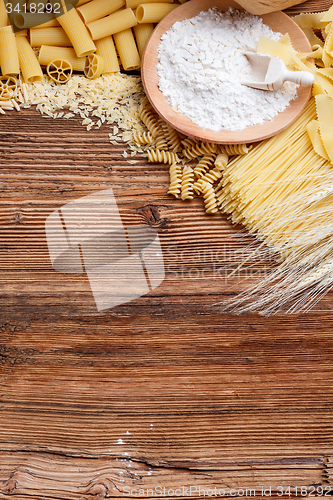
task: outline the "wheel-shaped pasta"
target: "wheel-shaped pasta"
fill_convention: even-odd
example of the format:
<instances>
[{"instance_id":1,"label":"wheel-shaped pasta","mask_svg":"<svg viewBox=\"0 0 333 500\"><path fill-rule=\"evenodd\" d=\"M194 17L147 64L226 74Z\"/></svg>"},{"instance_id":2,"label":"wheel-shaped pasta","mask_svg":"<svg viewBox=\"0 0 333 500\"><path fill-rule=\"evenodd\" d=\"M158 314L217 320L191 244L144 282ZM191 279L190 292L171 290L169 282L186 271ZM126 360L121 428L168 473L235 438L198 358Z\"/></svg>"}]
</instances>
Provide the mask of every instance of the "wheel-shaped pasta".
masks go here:
<instances>
[{"instance_id":1,"label":"wheel-shaped pasta","mask_svg":"<svg viewBox=\"0 0 333 500\"><path fill-rule=\"evenodd\" d=\"M169 171L170 179L170 183L169 187L168 194L171 194L177 198L181 191L181 185L182 175L181 168L180 166L176 164L172 164L170 167Z\"/></svg>"},{"instance_id":2,"label":"wheel-shaped pasta","mask_svg":"<svg viewBox=\"0 0 333 500\"><path fill-rule=\"evenodd\" d=\"M89 79L95 79L99 77L102 73L104 69L104 62L102 57L96 54L91 54L87 56L86 55L86 59L84 71L85 76Z\"/></svg>"},{"instance_id":3,"label":"wheel-shaped pasta","mask_svg":"<svg viewBox=\"0 0 333 500\"><path fill-rule=\"evenodd\" d=\"M171 164L178 163L180 161L176 153L162 150L154 149L156 150L148 150L148 162L167 163Z\"/></svg>"},{"instance_id":4,"label":"wheel-shaped pasta","mask_svg":"<svg viewBox=\"0 0 333 500\"><path fill-rule=\"evenodd\" d=\"M217 212L218 212L217 202L215 192L213 186L209 183L203 181L201 182L202 188L202 192L204 200L206 213L213 214Z\"/></svg>"},{"instance_id":5,"label":"wheel-shaped pasta","mask_svg":"<svg viewBox=\"0 0 333 500\"><path fill-rule=\"evenodd\" d=\"M1 76L0 79L0 100L3 101L10 99L11 99L15 96L17 89L17 82L16 78L9 76Z\"/></svg>"},{"instance_id":6,"label":"wheel-shaped pasta","mask_svg":"<svg viewBox=\"0 0 333 500\"><path fill-rule=\"evenodd\" d=\"M66 83L70 78L72 74L73 69L71 64L69 61L62 59L57 59L50 62L47 67L47 73L50 78L57 83Z\"/></svg>"},{"instance_id":7,"label":"wheel-shaped pasta","mask_svg":"<svg viewBox=\"0 0 333 500\"><path fill-rule=\"evenodd\" d=\"M193 187L194 175L193 170L190 166L185 166L183 170L182 176L181 187L181 198L182 200L189 199L193 199Z\"/></svg>"},{"instance_id":8,"label":"wheel-shaped pasta","mask_svg":"<svg viewBox=\"0 0 333 500\"><path fill-rule=\"evenodd\" d=\"M195 174L197 178L199 178L203 177L209 168L214 162L215 159L215 155L206 155L204 156L203 156L195 167L194 170L194 174Z\"/></svg>"}]
</instances>

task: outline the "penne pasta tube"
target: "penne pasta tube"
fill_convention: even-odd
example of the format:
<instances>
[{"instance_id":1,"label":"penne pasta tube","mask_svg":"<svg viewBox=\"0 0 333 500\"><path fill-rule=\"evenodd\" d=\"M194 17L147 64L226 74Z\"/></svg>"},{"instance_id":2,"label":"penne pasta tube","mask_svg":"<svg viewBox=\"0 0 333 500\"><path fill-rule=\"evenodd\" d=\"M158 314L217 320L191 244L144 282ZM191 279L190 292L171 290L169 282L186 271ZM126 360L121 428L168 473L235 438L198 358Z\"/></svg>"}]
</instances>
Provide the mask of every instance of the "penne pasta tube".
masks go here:
<instances>
[{"instance_id":1,"label":"penne pasta tube","mask_svg":"<svg viewBox=\"0 0 333 500\"><path fill-rule=\"evenodd\" d=\"M20 67L24 81L28 83L39 81L43 78L43 73L39 63L35 54L26 37L22 36L17 36L16 41L18 53Z\"/></svg>"},{"instance_id":2,"label":"penne pasta tube","mask_svg":"<svg viewBox=\"0 0 333 500\"><path fill-rule=\"evenodd\" d=\"M93 53L96 51L96 47L88 32L86 27L83 22L75 8L71 8L61 15L56 18L66 33L71 42L76 53L77 57L82 57Z\"/></svg>"},{"instance_id":3,"label":"penne pasta tube","mask_svg":"<svg viewBox=\"0 0 333 500\"><path fill-rule=\"evenodd\" d=\"M136 17L139 23L157 23L161 21L166 15L178 6L177 4L161 3L150 3L146 4L141 4L137 7L136 12Z\"/></svg>"},{"instance_id":4,"label":"penne pasta tube","mask_svg":"<svg viewBox=\"0 0 333 500\"><path fill-rule=\"evenodd\" d=\"M19 13L14 16L14 23L17 28L22 29L28 29L33 27L42 25L51 21L54 21L54 15L45 13L38 13L22 12L24 13Z\"/></svg>"},{"instance_id":5,"label":"penne pasta tube","mask_svg":"<svg viewBox=\"0 0 333 500\"><path fill-rule=\"evenodd\" d=\"M125 0L93 0L88 3L78 7L77 10L85 24L87 24L91 22L102 18L116 11L121 8L125 5Z\"/></svg>"},{"instance_id":6,"label":"penne pasta tube","mask_svg":"<svg viewBox=\"0 0 333 500\"><path fill-rule=\"evenodd\" d=\"M0 3L0 27L6 27L8 24L9 18L8 20L8 15L6 9L6 2L3 0Z\"/></svg>"},{"instance_id":7,"label":"penne pasta tube","mask_svg":"<svg viewBox=\"0 0 333 500\"><path fill-rule=\"evenodd\" d=\"M52 61L61 59L67 61L71 64L74 71L78 71L83 72L85 67L85 57L78 58L73 48L67 47L61 47L42 45L39 54L38 59L41 66L46 66Z\"/></svg>"},{"instance_id":8,"label":"penne pasta tube","mask_svg":"<svg viewBox=\"0 0 333 500\"><path fill-rule=\"evenodd\" d=\"M115 43L120 59L122 66L125 71L129 71L139 69L141 65L141 62L138 50L135 41L134 36L130 28L121 32L120 32L113 35Z\"/></svg>"},{"instance_id":9,"label":"penne pasta tube","mask_svg":"<svg viewBox=\"0 0 333 500\"><path fill-rule=\"evenodd\" d=\"M12 26L0 27L0 59L1 71L3 76L17 76L20 71L18 53L15 36L13 31Z\"/></svg>"},{"instance_id":10,"label":"penne pasta tube","mask_svg":"<svg viewBox=\"0 0 333 500\"><path fill-rule=\"evenodd\" d=\"M153 3L173 3L173 0L126 0L126 7L128 8L136 9L140 4Z\"/></svg>"},{"instance_id":11,"label":"penne pasta tube","mask_svg":"<svg viewBox=\"0 0 333 500\"><path fill-rule=\"evenodd\" d=\"M101 56L104 61L104 67L103 74L119 72L120 70L118 59L112 36L109 36L95 41L96 47L96 55Z\"/></svg>"},{"instance_id":12,"label":"penne pasta tube","mask_svg":"<svg viewBox=\"0 0 333 500\"><path fill-rule=\"evenodd\" d=\"M77 9L77 7L85 4L89 2L90 1L92 0L79 0L75 6Z\"/></svg>"},{"instance_id":13,"label":"penne pasta tube","mask_svg":"<svg viewBox=\"0 0 333 500\"><path fill-rule=\"evenodd\" d=\"M46 28L30 29L30 43L32 47L39 47L43 45L61 46L68 47L72 46L71 42L62 27L49 27L51 28Z\"/></svg>"},{"instance_id":14,"label":"penne pasta tube","mask_svg":"<svg viewBox=\"0 0 333 500\"><path fill-rule=\"evenodd\" d=\"M142 57L145 47L154 29L154 25L151 23L146 23L144 24L139 24L137 25L133 28L135 36L136 42L139 52L140 56Z\"/></svg>"},{"instance_id":15,"label":"penne pasta tube","mask_svg":"<svg viewBox=\"0 0 333 500\"><path fill-rule=\"evenodd\" d=\"M134 26L138 23L135 15L132 9L128 8L127 9L121 10L103 18L92 22L87 25L87 27L91 35L93 40L97 40L105 37L125 30L130 28Z\"/></svg>"}]
</instances>

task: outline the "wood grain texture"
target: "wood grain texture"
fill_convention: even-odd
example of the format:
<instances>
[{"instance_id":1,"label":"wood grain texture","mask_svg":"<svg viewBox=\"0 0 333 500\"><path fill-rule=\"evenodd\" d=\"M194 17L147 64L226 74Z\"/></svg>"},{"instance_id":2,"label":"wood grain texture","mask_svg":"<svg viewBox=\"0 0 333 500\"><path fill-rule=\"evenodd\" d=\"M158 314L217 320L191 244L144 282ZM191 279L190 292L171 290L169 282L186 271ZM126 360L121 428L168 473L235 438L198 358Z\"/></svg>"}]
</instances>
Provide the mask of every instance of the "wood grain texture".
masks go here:
<instances>
[{"instance_id":1,"label":"wood grain texture","mask_svg":"<svg viewBox=\"0 0 333 500\"><path fill-rule=\"evenodd\" d=\"M220 315L215 303L246 286L267 270L261 266L242 270L230 284L224 277L240 260L245 243L253 241L221 215L205 216L200 198L187 203L167 197L168 171L165 165L147 164L143 157L133 166L121 155L127 146L109 144L107 126L87 133L78 120L45 120L32 109L1 115L0 144L0 294L0 499L91 499L135 497L141 488L150 497L170 498L169 489L185 488L178 497L188 498L187 488L192 486L191 499L205 498L204 491L218 487L232 497L234 488L254 488L257 498L263 498L261 488L271 489L273 498L278 499L279 488L332 486L332 365L333 295L329 292L310 314L264 318L254 315L242 316ZM77 198L112 186L122 218L126 225L146 224L156 228L161 239L167 279L146 296L97 314L87 276L57 274L50 264L44 228L45 220L52 211Z\"/></svg>"}]
</instances>

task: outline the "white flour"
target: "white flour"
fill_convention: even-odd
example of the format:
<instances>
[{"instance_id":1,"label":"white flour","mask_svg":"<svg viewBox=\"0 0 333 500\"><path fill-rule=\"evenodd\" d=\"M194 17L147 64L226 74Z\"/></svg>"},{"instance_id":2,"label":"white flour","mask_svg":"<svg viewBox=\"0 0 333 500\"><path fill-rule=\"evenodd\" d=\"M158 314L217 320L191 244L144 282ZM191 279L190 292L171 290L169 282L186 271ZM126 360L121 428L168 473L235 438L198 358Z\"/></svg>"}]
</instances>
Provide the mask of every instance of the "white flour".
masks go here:
<instances>
[{"instance_id":1,"label":"white flour","mask_svg":"<svg viewBox=\"0 0 333 500\"><path fill-rule=\"evenodd\" d=\"M251 125L261 124L266 120L270 120L289 105L290 101L296 97L296 85L287 81L280 90L272 92L253 89L240 84L241 80L250 79L251 72L250 65L243 52L247 50L256 50L260 35L276 41L283 35L274 32L258 17L245 12L241 12L231 9L223 13L215 8L202 12L194 18L175 23L163 37L158 49L158 61L159 88L170 104L201 127L215 131L224 130L242 130Z\"/></svg>"}]
</instances>

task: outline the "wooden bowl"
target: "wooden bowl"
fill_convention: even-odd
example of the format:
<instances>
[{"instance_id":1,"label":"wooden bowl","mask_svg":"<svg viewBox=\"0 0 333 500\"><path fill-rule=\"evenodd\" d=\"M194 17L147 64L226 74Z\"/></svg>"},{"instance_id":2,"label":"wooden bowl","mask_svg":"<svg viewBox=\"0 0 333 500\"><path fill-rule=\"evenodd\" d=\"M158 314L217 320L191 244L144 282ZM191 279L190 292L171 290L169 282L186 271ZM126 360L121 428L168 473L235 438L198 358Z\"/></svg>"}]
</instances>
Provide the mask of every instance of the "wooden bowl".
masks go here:
<instances>
[{"instance_id":1,"label":"wooden bowl","mask_svg":"<svg viewBox=\"0 0 333 500\"><path fill-rule=\"evenodd\" d=\"M175 22L194 17L202 11L207 10L215 6L221 11L225 11L230 7L240 10L245 10L232 0L192 0L175 9L159 23L152 34L144 52L141 70L143 84L147 97L156 111L164 120L181 133L199 140L225 144L231 144L255 142L268 138L285 129L300 115L311 96L311 87L299 87L297 96L284 111L279 113L275 118L260 125L250 126L241 131L233 131L223 130L216 132L199 127L187 117L174 111L159 89L158 84L159 79L156 66L158 62L157 49L163 34L170 29ZM269 26L272 30L283 34L288 33L294 48L301 52L311 52L311 47L307 38L298 25L283 12L280 11L260 16L265 24Z\"/></svg>"}]
</instances>

